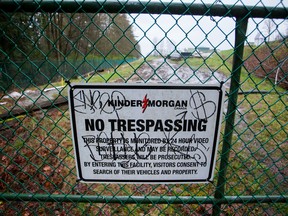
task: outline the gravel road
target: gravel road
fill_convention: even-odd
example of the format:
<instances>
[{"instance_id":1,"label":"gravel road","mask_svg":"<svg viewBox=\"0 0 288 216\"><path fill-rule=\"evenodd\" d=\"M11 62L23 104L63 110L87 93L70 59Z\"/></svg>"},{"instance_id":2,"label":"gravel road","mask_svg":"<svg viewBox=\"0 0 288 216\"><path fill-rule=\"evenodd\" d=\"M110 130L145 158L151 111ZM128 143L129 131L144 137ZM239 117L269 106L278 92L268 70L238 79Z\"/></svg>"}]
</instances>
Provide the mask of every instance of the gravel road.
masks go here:
<instances>
[{"instance_id":1,"label":"gravel road","mask_svg":"<svg viewBox=\"0 0 288 216\"><path fill-rule=\"evenodd\" d=\"M167 60L163 59L155 59L145 63L137 70L135 75L128 82L138 82L161 83L186 84L218 84L222 81L226 81L227 78L222 74L216 71L212 71L207 69L202 69L196 70L190 67L186 64L181 65L174 61ZM224 85L228 87L227 81Z\"/></svg>"}]
</instances>

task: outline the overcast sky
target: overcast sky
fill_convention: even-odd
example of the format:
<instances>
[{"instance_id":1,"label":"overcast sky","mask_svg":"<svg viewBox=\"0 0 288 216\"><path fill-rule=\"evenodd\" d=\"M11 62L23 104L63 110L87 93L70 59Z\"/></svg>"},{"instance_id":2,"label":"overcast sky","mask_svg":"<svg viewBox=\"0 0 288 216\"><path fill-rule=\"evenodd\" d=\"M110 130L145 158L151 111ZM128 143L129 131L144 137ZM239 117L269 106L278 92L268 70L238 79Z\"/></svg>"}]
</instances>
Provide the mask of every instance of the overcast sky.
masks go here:
<instances>
[{"instance_id":1,"label":"overcast sky","mask_svg":"<svg viewBox=\"0 0 288 216\"><path fill-rule=\"evenodd\" d=\"M140 42L141 50L143 55L148 55L154 48L153 43L163 41L162 43L157 46L157 49L165 49L168 53L175 49L182 51L197 46L212 47L223 50L232 48L234 43L234 33L235 23L233 18L212 17L201 17L201 16L155 15L144 14L138 15L133 14L130 22L134 22L133 26L134 32ZM288 0L244 0L240 1L234 0L222 0L216 4L235 4L242 5L242 1L247 6L255 6L276 7L288 7ZM260 32L265 36L265 25L263 19L249 19L247 34L249 42L254 42L255 37ZM280 33L281 34L287 33L288 26L287 21L279 20L273 20L278 27L271 39ZM209 4L216 2L212 0L202 1ZM195 3L201 3L201 0L196 0ZM173 2L180 2L180 0L173 0ZM182 2L192 2L188 1L182 0ZM173 42L176 46L171 46ZM163 1L170 2L169 0Z\"/></svg>"}]
</instances>

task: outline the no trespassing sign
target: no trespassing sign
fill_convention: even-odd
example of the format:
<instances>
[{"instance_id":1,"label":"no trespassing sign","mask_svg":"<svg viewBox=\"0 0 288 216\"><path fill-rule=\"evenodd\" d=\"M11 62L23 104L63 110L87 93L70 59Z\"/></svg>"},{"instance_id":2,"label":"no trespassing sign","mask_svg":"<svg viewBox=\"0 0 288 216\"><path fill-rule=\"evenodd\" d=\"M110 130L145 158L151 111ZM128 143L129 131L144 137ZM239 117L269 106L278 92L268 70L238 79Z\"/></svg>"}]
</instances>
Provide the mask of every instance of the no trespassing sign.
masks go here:
<instances>
[{"instance_id":1,"label":"no trespassing sign","mask_svg":"<svg viewBox=\"0 0 288 216\"><path fill-rule=\"evenodd\" d=\"M71 84L69 90L69 104L74 147L78 179L85 182L145 183L206 183L212 181L215 164L221 120L224 92L223 87L212 85L144 85L94 84Z\"/></svg>"}]
</instances>

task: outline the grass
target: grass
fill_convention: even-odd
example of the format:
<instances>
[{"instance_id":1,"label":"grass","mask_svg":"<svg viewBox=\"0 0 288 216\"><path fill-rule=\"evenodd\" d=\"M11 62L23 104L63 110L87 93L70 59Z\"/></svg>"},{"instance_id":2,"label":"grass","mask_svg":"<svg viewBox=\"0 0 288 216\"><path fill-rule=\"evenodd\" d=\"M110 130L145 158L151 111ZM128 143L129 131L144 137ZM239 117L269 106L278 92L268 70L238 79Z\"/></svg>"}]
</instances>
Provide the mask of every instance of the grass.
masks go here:
<instances>
[{"instance_id":1,"label":"grass","mask_svg":"<svg viewBox=\"0 0 288 216\"><path fill-rule=\"evenodd\" d=\"M136 70L140 67L146 62L144 61L150 61L154 58L153 57L149 57L144 59L142 58L137 60L129 63L123 64L119 66L114 69L113 68L105 70L102 72L97 72L86 78L85 81L89 83L94 83L113 82L126 82L128 81L130 77L132 77ZM72 82L81 82L84 80L80 77L78 78L71 81Z\"/></svg>"},{"instance_id":2,"label":"grass","mask_svg":"<svg viewBox=\"0 0 288 216\"><path fill-rule=\"evenodd\" d=\"M244 68L242 68L240 87L239 92L264 91L269 93L249 94L238 95L238 104L236 112L235 129L231 145L232 145L228 167L226 190L226 195L277 195L283 195L287 194L287 175L287 171L288 133L288 114L287 109L288 99L286 94L287 90L275 85L268 79L259 78L251 74ZM209 59L189 59L185 61L190 66L199 70L206 70L219 71L226 76L229 81L232 69L232 58L233 50L228 50L218 53L214 53ZM281 203L267 208L277 212L278 207L287 214L288 208ZM245 47L244 59L248 58L251 54L252 48ZM258 208L257 214L264 214L267 209L263 208ZM247 211L242 207L242 213Z\"/></svg>"}]
</instances>

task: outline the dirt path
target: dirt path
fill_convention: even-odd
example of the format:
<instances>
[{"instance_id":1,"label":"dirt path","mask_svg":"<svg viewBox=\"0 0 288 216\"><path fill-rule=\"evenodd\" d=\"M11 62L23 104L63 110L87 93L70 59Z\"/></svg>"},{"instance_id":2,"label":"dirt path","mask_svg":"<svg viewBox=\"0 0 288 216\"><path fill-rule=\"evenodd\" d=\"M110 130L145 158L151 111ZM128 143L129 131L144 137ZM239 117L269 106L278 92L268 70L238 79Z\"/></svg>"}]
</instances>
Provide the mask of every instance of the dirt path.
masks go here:
<instances>
[{"instance_id":1,"label":"dirt path","mask_svg":"<svg viewBox=\"0 0 288 216\"><path fill-rule=\"evenodd\" d=\"M127 82L138 82L161 83L186 84L218 84L222 81L225 81L227 78L222 74L216 71L214 72L207 69L202 69L196 70L189 66L185 63L181 65L176 62L159 58L145 63L138 69L137 68L136 74ZM228 83L223 84L228 88Z\"/></svg>"}]
</instances>

